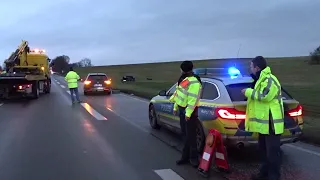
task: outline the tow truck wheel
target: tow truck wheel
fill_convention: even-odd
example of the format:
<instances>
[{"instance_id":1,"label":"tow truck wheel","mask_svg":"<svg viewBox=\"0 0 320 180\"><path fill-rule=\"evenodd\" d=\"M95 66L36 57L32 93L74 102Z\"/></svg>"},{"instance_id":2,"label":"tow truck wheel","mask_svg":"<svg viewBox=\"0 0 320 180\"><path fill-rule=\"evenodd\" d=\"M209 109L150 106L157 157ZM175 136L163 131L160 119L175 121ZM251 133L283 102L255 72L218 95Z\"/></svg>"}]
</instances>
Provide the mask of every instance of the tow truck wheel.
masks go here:
<instances>
[{"instance_id":1,"label":"tow truck wheel","mask_svg":"<svg viewBox=\"0 0 320 180\"><path fill-rule=\"evenodd\" d=\"M47 84L44 91L46 94L49 94L51 90L51 85L50 81L47 81Z\"/></svg>"},{"instance_id":2,"label":"tow truck wheel","mask_svg":"<svg viewBox=\"0 0 320 180\"><path fill-rule=\"evenodd\" d=\"M39 87L38 86L38 82L35 82L32 86L32 91L33 97L34 99L38 99L40 95Z\"/></svg>"},{"instance_id":3,"label":"tow truck wheel","mask_svg":"<svg viewBox=\"0 0 320 180\"><path fill-rule=\"evenodd\" d=\"M151 104L149 107L149 120L150 126L154 129L159 129L162 127L158 124L158 120L157 116L155 112L154 106Z\"/></svg>"}]
</instances>

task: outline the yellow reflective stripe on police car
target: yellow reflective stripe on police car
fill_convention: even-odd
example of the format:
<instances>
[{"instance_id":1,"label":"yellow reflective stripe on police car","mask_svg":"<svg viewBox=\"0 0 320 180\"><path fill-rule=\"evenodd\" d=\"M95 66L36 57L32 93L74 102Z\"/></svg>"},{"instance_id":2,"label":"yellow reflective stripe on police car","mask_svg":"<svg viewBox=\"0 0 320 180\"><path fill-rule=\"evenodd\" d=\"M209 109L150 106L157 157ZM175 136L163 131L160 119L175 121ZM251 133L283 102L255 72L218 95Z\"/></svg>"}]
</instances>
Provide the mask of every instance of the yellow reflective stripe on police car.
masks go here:
<instances>
[{"instance_id":1,"label":"yellow reflective stripe on police car","mask_svg":"<svg viewBox=\"0 0 320 180\"><path fill-rule=\"evenodd\" d=\"M181 119L177 116L172 115L170 114L159 112L158 113L159 115L165 117L166 117L173 120L179 120Z\"/></svg>"}]
</instances>

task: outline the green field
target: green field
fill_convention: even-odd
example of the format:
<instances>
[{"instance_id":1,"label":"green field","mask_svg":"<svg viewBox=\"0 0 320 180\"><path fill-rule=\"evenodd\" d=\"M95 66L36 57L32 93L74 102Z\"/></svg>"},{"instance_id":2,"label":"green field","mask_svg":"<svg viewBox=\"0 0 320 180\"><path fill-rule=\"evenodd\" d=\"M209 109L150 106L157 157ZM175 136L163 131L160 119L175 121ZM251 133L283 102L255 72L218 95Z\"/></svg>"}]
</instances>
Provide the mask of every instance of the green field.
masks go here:
<instances>
[{"instance_id":1,"label":"green field","mask_svg":"<svg viewBox=\"0 0 320 180\"><path fill-rule=\"evenodd\" d=\"M320 65L310 65L307 63L310 57L289 57L287 58L267 58L268 62L273 72L279 79L283 87L299 101L303 106L305 110L305 138L310 141L320 144L320 123L316 122L320 119L320 96L318 96L320 88L320 82L318 73L320 70ZM167 62L163 63L134 64L128 65L100 66L81 68L75 70L84 78L89 72L106 72L112 79L114 88L130 93L147 98L150 98L158 94L159 91L163 89L168 89L179 77L180 71L179 67L181 62ZM193 61L196 67L227 67L236 65L237 68L241 70L242 73L248 73L249 67L250 59L214 59L210 60L201 60ZM136 82L124 83L120 81L123 75L132 75L136 78ZM315 138L309 138L312 136L318 136ZM147 78L151 78L153 80L147 80Z\"/></svg>"}]
</instances>

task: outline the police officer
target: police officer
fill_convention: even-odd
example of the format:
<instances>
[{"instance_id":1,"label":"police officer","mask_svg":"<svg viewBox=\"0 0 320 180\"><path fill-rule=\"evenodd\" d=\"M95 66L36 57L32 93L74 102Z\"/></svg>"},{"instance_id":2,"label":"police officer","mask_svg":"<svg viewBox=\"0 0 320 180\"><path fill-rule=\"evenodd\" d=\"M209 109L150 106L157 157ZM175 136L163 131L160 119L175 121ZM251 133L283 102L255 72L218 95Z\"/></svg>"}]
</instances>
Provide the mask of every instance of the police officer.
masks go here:
<instances>
[{"instance_id":1,"label":"police officer","mask_svg":"<svg viewBox=\"0 0 320 180\"><path fill-rule=\"evenodd\" d=\"M252 180L279 180L280 178L281 155L280 142L280 137L284 130L284 113L283 102L281 96L281 86L277 78L271 73L271 69L267 65L266 60L261 56L257 56L251 61L250 68L254 76L255 81L252 88L243 89L242 92L248 98L248 102L246 112L245 129L250 132L259 133L258 143L260 148L262 159L262 165L258 174L252 176Z\"/></svg>"},{"instance_id":2,"label":"police officer","mask_svg":"<svg viewBox=\"0 0 320 180\"><path fill-rule=\"evenodd\" d=\"M78 80L80 80L80 76L74 71L72 67L70 67L70 69L66 76L65 77L66 82L67 80L69 90L70 90L71 99L73 104L75 104L74 97L74 93L76 96L76 98L79 104L81 102L79 98L78 85Z\"/></svg>"},{"instance_id":3,"label":"police officer","mask_svg":"<svg viewBox=\"0 0 320 180\"><path fill-rule=\"evenodd\" d=\"M173 111L175 115L179 109L180 124L182 132L184 139L184 146L181 159L177 161L177 165L189 163L196 168L199 165L196 138L196 131L198 116L198 102L200 97L201 87L201 82L200 78L193 73L193 63L190 61L183 61L180 67L182 74L178 81L178 84L176 90L170 98L170 102L174 102L174 106Z\"/></svg>"}]
</instances>

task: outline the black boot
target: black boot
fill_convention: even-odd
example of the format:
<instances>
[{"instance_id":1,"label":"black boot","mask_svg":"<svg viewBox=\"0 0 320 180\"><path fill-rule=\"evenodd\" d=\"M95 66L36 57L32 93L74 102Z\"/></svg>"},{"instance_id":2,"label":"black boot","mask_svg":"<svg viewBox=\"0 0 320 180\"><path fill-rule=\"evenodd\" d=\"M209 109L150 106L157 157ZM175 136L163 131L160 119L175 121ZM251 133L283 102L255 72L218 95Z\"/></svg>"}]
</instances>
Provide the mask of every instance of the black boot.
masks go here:
<instances>
[{"instance_id":1,"label":"black boot","mask_svg":"<svg viewBox=\"0 0 320 180\"><path fill-rule=\"evenodd\" d=\"M190 159L190 164L195 168L197 168L199 165L199 161L196 159Z\"/></svg>"},{"instance_id":2,"label":"black boot","mask_svg":"<svg viewBox=\"0 0 320 180\"><path fill-rule=\"evenodd\" d=\"M179 159L181 160L177 160L176 163L177 165L181 165L189 163L189 160L187 159Z\"/></svg>"},{"instance_id":3,"label":"black boot","mask_svg":"<svg viewBox=\"0 0 320 180\"><path fill-rule=\"evenodd\" d=\"M251 180L268 180L268 176L264 174L260 173L256 174L255 174L251 176Z\"/></svg>"}]
</instances>

